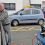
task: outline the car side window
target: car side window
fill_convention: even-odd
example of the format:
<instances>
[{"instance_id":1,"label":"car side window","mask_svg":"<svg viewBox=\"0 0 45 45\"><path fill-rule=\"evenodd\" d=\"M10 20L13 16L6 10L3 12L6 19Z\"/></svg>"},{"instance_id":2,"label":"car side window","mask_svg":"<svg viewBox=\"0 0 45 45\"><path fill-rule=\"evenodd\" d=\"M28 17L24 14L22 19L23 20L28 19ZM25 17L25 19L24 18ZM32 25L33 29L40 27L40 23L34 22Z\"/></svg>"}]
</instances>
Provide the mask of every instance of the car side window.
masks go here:
<instances>
[{"instance_id":1,"label":"car side window","mask_svg":"<svg viewBox=\"0 0 45 45\"><path fill-rule=\"evenodd\" d=\"M26 15L31 14L31 10L24 10L20 12L20 15Z\"/></svg>"},{"instance_id":2,"label":"car side window","mask_svg":"<svg viewBox=\"0 0 45 45\"><path fill-rule=\"evenodd\" d=\"M24 14L26 15L31 14L31 10L24 10Z\"/></svg>"},{"instance_id":3,"label":"car side window","mask_svg":"<svg viewBox=\"0 0 45 45\"><path fill-rule=\"evenodd\" d=\"M40 11L38 10L32 9L32 14L40 14Z\"/></svg>"}]
</instances>

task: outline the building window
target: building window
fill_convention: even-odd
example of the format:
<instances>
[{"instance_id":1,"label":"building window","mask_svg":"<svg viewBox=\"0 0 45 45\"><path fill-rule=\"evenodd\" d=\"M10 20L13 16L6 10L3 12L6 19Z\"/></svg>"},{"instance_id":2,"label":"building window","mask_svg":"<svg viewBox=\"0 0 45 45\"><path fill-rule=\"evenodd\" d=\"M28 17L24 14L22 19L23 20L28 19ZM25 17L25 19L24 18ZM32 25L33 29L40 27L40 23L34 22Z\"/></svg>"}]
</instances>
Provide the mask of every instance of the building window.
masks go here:
<instances>
[{"instance_id":1,"label":"building window","mask_svg":"<svg viewBox=\"0 0 45 45\"><path fill-rule=\"evenodd\" d=\"M15 7L15 3L4 3L6 11L7 10L15 10L16 6Z\"/></svg>"}]
</instances>

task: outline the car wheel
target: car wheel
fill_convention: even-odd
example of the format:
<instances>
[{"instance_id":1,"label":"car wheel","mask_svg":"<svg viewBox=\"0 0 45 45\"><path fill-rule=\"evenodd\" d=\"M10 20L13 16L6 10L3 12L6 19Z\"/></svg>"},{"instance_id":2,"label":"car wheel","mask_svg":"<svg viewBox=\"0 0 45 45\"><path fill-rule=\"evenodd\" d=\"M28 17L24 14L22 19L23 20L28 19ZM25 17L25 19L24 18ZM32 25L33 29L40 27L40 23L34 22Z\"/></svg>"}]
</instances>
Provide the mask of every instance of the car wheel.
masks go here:
<instances>
[{"instance_id":1,"label":"car wheel","mask_svg":"<svg viewBox=\"0 0 45 45\"><path fill-rule=\"evenodd\" d=\"M38 24L41 25L43 25L44 24L44 20L39 20Z\"/></svg>"},{"instance_id":2,"label":"car wheel","mask_svg":"<svg viewBox=\"0 0 45 45\"><path fill-rule=\"evenodd\" d=\"M12 26L18 26L19 22L17 20L13 20L12 22Z\"/></svg>"}]
</instances>

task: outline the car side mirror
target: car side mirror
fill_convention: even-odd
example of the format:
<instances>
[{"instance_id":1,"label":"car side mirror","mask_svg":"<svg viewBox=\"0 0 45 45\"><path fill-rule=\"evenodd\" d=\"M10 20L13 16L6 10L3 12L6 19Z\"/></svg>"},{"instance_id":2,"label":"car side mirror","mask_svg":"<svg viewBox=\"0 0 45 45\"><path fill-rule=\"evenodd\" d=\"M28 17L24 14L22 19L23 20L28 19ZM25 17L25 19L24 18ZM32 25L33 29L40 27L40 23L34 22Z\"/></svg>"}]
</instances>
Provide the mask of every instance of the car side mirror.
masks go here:
<instances>
[{"instance_id":1,"label":"car side mirror","mask_svg":"<svg viewBox=\"0 0 45 45\"><path fill-rule=\"evenodd\" d=\"M23 15L21 12L20 15Z\"/></svg>"}]
</instances>

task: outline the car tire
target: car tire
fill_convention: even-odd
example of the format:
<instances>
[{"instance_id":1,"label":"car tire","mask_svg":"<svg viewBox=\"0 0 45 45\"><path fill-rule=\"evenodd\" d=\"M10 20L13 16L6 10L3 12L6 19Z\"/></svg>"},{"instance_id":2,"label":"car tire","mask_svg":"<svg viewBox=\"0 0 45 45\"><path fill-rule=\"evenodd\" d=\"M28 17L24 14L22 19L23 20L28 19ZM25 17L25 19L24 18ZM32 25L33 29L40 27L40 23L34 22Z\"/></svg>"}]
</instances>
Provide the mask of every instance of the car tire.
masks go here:
<instances>
[{"instance_id":1,"label":"car tire","mask_svg":"<svg viewBox=\"0 0 45 45\"><path fill-rule=\"evenodd\" d=\"M44 20L39 20L38 23L39 25L43 25L44 24Z\"/></svg>"},{"instance_id":2,"label":"car tire","mask_svg":"<svg viewBox=\"0 0 45 45\"><path fill-rule=\"evenodd\" d=\"M18 26L19 24L18 20L13 20L11 24L13 26Z\"/></svg>"}]
</instances>

